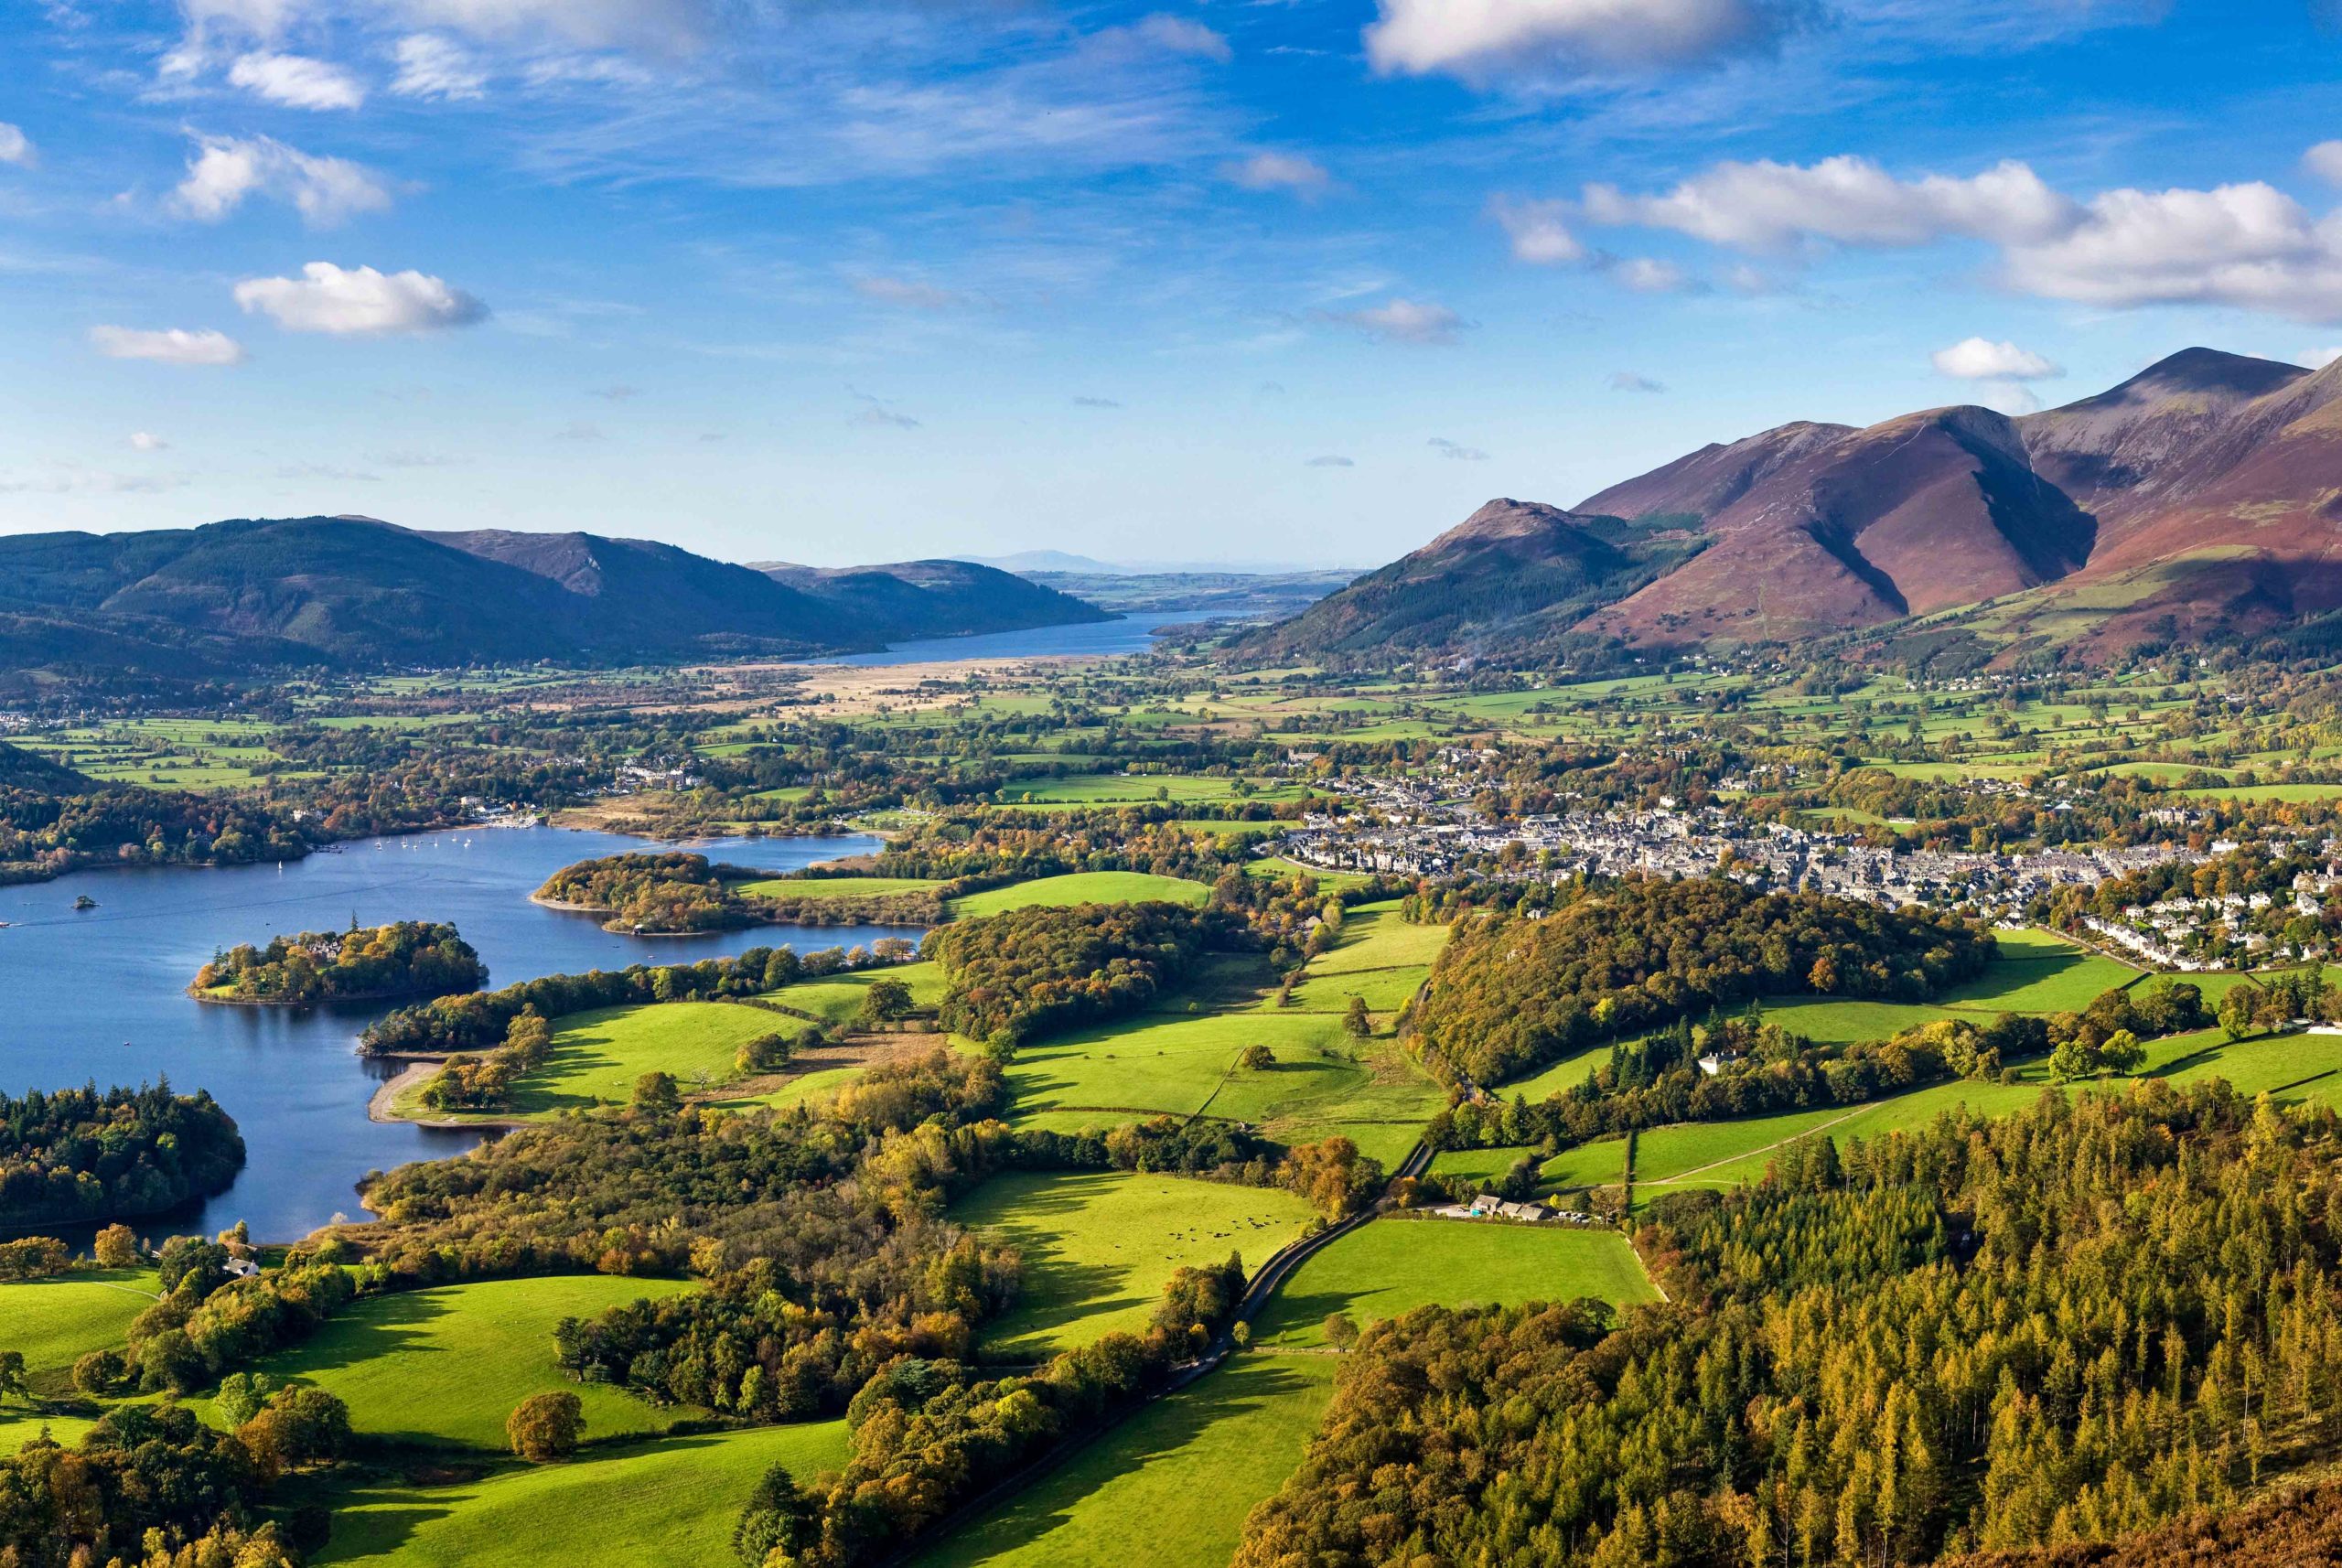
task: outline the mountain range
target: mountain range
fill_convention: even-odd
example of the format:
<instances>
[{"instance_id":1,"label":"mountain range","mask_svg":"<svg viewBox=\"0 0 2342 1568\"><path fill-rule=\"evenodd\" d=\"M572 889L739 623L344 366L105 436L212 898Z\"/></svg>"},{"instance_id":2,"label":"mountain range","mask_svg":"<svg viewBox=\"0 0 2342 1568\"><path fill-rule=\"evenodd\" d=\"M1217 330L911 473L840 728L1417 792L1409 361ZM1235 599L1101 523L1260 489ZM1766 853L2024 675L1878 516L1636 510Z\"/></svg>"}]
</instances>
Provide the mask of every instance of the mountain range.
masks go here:
<instances>
[{"instance_id":1,"label":"mountain range","mask_svg":"<svg viewBox=\"0 0 2342 1568\"><path fill-rule=\"evenodd\" d=\"M191 529L102 535L70 532L0 537L0 670L103 670L186 676L320 664L357 668L550 660L566 662L798 653L876 647L894 640L1103 620L1107 611L994 568L959 562L926 561L839 570L722 563L663 543L581 533L425 532L360 517L226 521Z\"/></svg>"},{"instance_id":2,"label":"mountain range","mask_svg":"<svg viewBox=\"0 0 2342 1568\"><path fill-rule=\"evenodd\" d=\"M1697 451L1564 509L1508 499L1494 500L1427 545L1248 640L1262 655L1510 654L1588 648L1724 648L1875 631L1872 640L1967 662L2048 652L2099 661L2165 642L2258 636L2323 618L2342 605L2342 360L2319 371L2197 348L2173 355L2108 392L2060 407L2013 417L1977 406L1939 407L1865 427L1800 422Z\"/></svg>"}]
</instances>

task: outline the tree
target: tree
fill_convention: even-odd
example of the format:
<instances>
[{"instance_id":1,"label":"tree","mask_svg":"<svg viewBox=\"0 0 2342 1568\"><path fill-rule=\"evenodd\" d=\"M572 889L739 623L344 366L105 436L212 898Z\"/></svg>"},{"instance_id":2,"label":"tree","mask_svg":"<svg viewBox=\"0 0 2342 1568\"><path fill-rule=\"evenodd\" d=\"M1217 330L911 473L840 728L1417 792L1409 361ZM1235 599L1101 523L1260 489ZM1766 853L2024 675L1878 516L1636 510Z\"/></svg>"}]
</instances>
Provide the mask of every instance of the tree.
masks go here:
<instances>
[{"instance_id":1,"label":"tree","mask_svg":"<svg viewBox=\"0 0 2342 1568\"><path fill-rule=\"evenodd\" d=\"M1371 1018L1363 996L1352 995L1349 1000L1344 1021L1345 1027L1351 1036L1361 1039L1370 1036L1372 1031Z\"/></svg>"},{"instance_id":2,"label":"tree","mask_svg":"<svg viewBox=\"0 0 2342 1568\"><path fill-rule=\"evenodd\" d=\"M793 1044L778 1033L766 1033L743 1043L736 1055L736 1066L741 1073L762 1073L775 1071L789 1061L794 1051Z\"/></svg>"},{"instance_id":3,"label":"tree","mask_svg":"<svg viewBox=\"0 0 2342 1568\"><path fill-rule=\"evenodd\" d=\"M514 1454L532 1462L543 1463L574 1455L584 1425L583 1403L575 1393L560 1391L532 1395L513 1410L507 1423L508 1440Z\"/></svg>"},{"instance_id":4,"label":"tree","mask_svg":"<svg viewBox=\"0 0 2342 1568\"><path fill-rule=\"evenodd\" d=\"M2217 1009L2217 1019L2226 1036L2231 1041L2242 1039L2254 1030L2255 988L2248 983L2236 985L2221 998Z\"/></svg>"},{"instance_id":5,"label":"tree","mask_svg":"<svg viewBox=\"0 0 2342 1568\"><path fill-rule=\"evenodd\" d=\"M29 1393L26 1380L25 1356L19 1350L0 1350L0 1400L13 1395L21 1399L28 1399Z\"/></svg>"},{"instance_id":6,"label":"tree","mask_svg":"<svg viewBox=\"0 0 2342 1568\"><path fill-rule=\"evenodd\" d=\"M341 1400L320 1388L287 1387L277 1390L263 1408L238 1428L237 1436L268 1474L307 1464L329 1462L340 1456L351 1434L348 1409Z\"/></svg>"},{"instance_id":7,"label":"tree","mask_svg":"<svg viewBox=\"0 0 2342 1568\"><path fill-rule=\"evenodd\" d=\"M165 1243L157 1258L160 1284L166 1294L184 1292L199 1299L227 1281L230 1254L224 1246L195 1237L173 1237Z\"/></svg>"},{"instance_id":8,"label":"tree","mask_svg":"<svg viewBox=\"0 0 2342 1568\"><path fill-rule=\"evenodd\" d=\"M1336 1312L1327 1316L1323 1321L1322 1331L1327 1342L1337 1350L1347 1350L1354 1345L1359 1336L1358 1326L1347 1313Z\"/></svg>"},{"instance_id":9,"label":"tree","mask_svg":"<svg viewBox=\"0 0 2342 1568\"><path fill-rule=\"evenodd\" d=\"M862 1021L868 1025L897 1021L908 1015L914 1009L913 994L908 983L898 979L884 978L873 981L865 989L860 1011Z\"/></svg>"},{"instance_id":10,"label":"tree","mask_svg":"<svg viewBox=\"0 0 2342 1568\"><path fill-rule=\"evenodd\" d=\"M232 1425L242 1427L259 1413L275 1390L265 1377L256 1372L238 1371L222 1378L215 1398L215 1405Z\"/></svg>"},{"instance_id":11,"label":"tree","mask_svg":"<svg viewBox=\"0 0 2342 1568\"><path fill-rule=\"evenodd\" d=\"M141 1261L142 1251L136 1234L126 1225L117 1222L104 1227L98 1231L93 1240L93 1252L97 1262L105 1268L123 1268L134 1266Z\"/></svg>"},{"instance_id":12,"label":"tree","mask_svg":"<svg viewBox=\"0 0 2342 1568\"><path fill-rule=\"evenodd\" d=\"M1276 1066L1276 1058L1272 1049L1266 1045L1256 1043L1245 1047L1240 1055L1237 1065L1241 1071L1266 1071Z\"/></svg>"},{"instance_id":13,"label":"tree","mask_svg":"<svg viewBox=\"0 0 2342 1568\"><path fill-rule=\"evenodd\" d=\"M679 1086L671 1074L659 1069L641 1075L633 1090L631 1102L634 1109L655 1114L673 1113L681 1109L682 1101Z\"/></svg>"}]
</instances>

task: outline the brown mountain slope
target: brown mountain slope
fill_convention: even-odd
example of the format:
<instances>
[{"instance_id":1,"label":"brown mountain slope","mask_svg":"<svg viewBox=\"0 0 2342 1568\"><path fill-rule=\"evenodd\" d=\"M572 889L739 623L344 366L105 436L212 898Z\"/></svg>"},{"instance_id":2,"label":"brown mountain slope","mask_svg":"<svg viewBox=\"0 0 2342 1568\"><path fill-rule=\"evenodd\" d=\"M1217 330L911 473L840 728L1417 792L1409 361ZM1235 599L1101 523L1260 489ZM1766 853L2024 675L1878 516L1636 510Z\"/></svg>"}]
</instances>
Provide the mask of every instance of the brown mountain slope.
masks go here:
<instances>
[{"instance_id":1,"label":"brown mountain slope","mask_svg":"<svg viewBox=\"0 0 2342 1568\"><path fill-rule=\"evenodd\" d=\"M1360 650L1403 628L1406 647L1488 653L1596 639L1649 647L1789 640L1930 617L1928 637L1950 628L1982 653L2067 648L2094 658L2161 639L2259 634L2293 620L2342 611L2342 362L2320 371L2199 348L2174 354L2106 392L2016 420L1972 406L1924 411L1862 429L1801 422L1707 448L1594 494L1570 513L1506 500L1430 545L1254 639L1283 653ZM1640 572L1592 569L1578 535L1617 544L1637 528L1649 540L1663 527L1678 547Z\"/></svg>"},{"instance_id":2,"label":"brown mountain slope","mask_svg":"<svg viewBox=\"0 0 2342 1568\"><path fill-rule=\"evenodd\" d=\"M1593 617L1587 628L1639 643L1692 640L1778 640L1863 627L2016 592L2064 576L2088 560L2092 524L2061 491L2036 478L2010 420L1986 409L1955 406L1801 442L1801 451L1762 475L1735 500L1706 519L1712 546L1687 565Z\"/></svg>"}]
</instances>

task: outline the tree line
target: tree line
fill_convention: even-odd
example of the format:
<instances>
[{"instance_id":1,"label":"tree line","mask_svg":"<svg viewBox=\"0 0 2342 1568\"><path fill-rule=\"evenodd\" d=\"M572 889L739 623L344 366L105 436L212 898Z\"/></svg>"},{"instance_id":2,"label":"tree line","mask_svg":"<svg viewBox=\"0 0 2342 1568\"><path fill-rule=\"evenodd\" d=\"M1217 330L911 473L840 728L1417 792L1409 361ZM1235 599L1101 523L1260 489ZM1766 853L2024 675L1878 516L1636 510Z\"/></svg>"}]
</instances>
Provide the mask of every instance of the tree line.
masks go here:
<instances>
[{"instance_id":1,"label":"tree line","mask_svg":"<svg viewBox=\"0 0 2342 1568\"><path fill-rule=\"evenodd\" d=\"M1166 901L1056 908L1037 906L950 924L928 934L922 951L943 967L950 983L939 1015L943 1025L969 1037L1010 1047L1041 1034L1102 1021L1139 1009L1190 972L1209 947L1227 941L1234 920Z\"/></svg>"},{"instance_id":2,"label":"tree line","mask_svg":"<svg viewBox=\"0 0 2342 1568\"><path fill-rule=\"evenodd\" d=\"M1724 877L1679 880L1629 877L1574 884L1561 905L1539 919L1482 915L1461 919L1410 1015L1412 1032L1435 1074L1494 1083L1585 1048L1605 1036L1634 1033L1715 1006L1735 1007L1767 993L1919 1001L1983 971L1996 950L1991 934L1952 915L1892 909L1818 894L1763 894Z\"/></svg>"},{"instance_id":3,"label":"tree line","mask_svg":"<svg viewBox=\"0 0 2342 1568\"><path fill-rule=\"evenodd\" d=\"M348 932L308 932L274 937L263 948L243 943L217 955L200 969L190 990L209 999L293 1004L334 1001L452 994L475 990L486 983L488 968L451 924L403 920L372 928L360 928L354 920Z\"/></svg>"},{"instance_id":4,"label":"tree line","mask_svg":"<svg viewBox=\"0 0 2342 1568\"><path fill-rule=\"evenodd\" d=\"M204 1091L177 1096L164 1079L147 1087L32 1091L17 1099L0 1093L0 1228L21 1228L160 1213L227 1189L245 1160L245 1146L233 1120Z\"/></svg>"},{"instance_id":5,"label":"tree line","mask_svg":"<svg viewBox=\"0 0 2342 1568\"><path fill-rule=\"evenodd\" d=\"M1693 1192L1659 1199L1634 1240L1670 1299L1615 1317L1594 1302L1474 1312L1429 1307L1369 1331L1299 1471L1249 1522L1236 1568L1440 1560L1597 1564L1889 1563L2111 1537L2234 1501L2342 1438L2342 1128L2327 1109L2283 1112L2212 1084L2180 1090L2149 1079L2121 1093L2046 1094L2032 1110L1994 1122L1963 1111L1840 1151L1824 1137L1789 1145L1762 1183L1729 1196Z\"/></svg>"}]
</instances>

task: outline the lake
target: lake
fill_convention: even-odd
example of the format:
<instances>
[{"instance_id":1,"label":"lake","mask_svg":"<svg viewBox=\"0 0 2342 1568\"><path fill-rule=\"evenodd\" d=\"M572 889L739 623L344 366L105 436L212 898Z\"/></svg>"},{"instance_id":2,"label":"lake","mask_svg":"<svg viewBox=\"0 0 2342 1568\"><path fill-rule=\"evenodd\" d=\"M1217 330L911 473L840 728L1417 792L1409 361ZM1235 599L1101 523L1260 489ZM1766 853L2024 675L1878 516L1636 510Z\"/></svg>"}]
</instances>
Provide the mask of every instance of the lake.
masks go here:
<instances>
[{"instance_id":1,"label":"lake","mask_svg":"<svg viewBox=\"0 0 2342 1568\"><path fill-rule=\"evenodd\" d=\"M592 917L543 908L527 896L557 868L581 859L651 847L639 838L553 828L463 830L360 841L277 866L98 870L0 890L0 1090L137 1083L167 1076L177 1090L209 1090L239 1123L250 1157L233 1187L193 1212L141 1226L151 1233L218 1232L242 1218L263 1240L294 1240L339 1214L361 1214L354 1186L368 1171L468 1149L479 1134L370 1122L367 1101L396 1067L356 1056L355 1036L386 1004L289 1009L199 1004L183 990L217 950L284 933L414 918L452 921L489 966L489 987L547 974L725 955L759 944L810 950L921 932L899 928L766 928L689 937L638 938L605 932ZM706 850L725 860L777 873L880 847L875 837L726 840ZM74 911L82 894L99 907Z\"/></svg>"},{"instance_id":2,"label":"lake","mask_svg":"<svg viewBox=\"0 0 2342 1568\"><path fill-rule=\"evenodd\" d=\"M1180 630L1176 613L1143 617L1122 617L1107 621L901 642L881 650L804 661L816 664L873 666L996 658L1026 658L1060 656L1106 657L1147 651L1159 641L1155 629Z\"/></svg>"}]
</instances>

